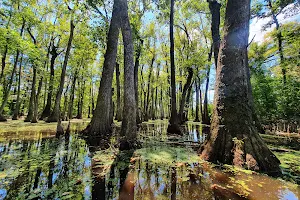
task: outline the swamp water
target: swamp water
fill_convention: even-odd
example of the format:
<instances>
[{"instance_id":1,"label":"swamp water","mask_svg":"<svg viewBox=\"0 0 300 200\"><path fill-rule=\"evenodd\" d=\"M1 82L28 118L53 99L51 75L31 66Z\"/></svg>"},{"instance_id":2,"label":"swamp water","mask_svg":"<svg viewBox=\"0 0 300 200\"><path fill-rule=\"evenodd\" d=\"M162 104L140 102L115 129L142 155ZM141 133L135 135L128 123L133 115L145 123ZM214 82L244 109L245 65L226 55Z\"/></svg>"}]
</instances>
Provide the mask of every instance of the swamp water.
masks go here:
<instances>
[{"instance_id":1,"label":"swamp water","mask_svg":"<svg viewBox=\"0 0 300 200\"><path fill-rule=\"evenodd\" d=\"M143 143L142 148L135 151L126 151L120 152L114 146L118 138L112 136L110 145L99 149L88 144L76 135L76 129L80 130L87 124L72 124L74 132L68 137L55 138L55 133L35 131L23 132L8 132L0 133L0 199L102 199L152 199L180 199L184 200L219 199L247 199L260 200L287 199L292 200L300 199L300 189L299 185L244 170L238 170L229 166L218 167L200 160L195 151L205 139L205 128L193 123L188 123L186 130L187 134L180 138L166 136L167 124L165 120L153 123L146 123L141 126L138 137ZM287 168L288 159L284 164Z\"/></svg>"}]
</instances>

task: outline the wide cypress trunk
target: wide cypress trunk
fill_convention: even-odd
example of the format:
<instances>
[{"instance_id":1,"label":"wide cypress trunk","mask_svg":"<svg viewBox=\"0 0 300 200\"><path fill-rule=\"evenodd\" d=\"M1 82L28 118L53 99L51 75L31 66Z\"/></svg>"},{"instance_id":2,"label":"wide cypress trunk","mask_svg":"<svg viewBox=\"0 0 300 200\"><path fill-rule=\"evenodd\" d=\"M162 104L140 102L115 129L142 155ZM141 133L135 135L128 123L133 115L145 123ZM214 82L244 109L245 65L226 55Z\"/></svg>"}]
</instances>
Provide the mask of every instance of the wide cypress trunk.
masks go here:
<instances>
[{"instance_id":1,"label":"wide cypress trunk","mask_svg":"<svg viewBox=\"0 0 300 200\"><path fill-rule=\"evenodd\" d=\"M119 30L119 16L118 16L121 11L119 7L119 0L115 0L114 2L112 16L107 39L107 48L106 50L102 74L98 95L96 107L91 121L87 128L82 133L97 136L104 136L111 133L111 124L110 115L112 92L112 83L114 68L116 64L116 59L118 42Z\"/></svg>"},{"instance_id":2,"label":"wide cypress trunk","mask_svg":"<svg viewBox=\"0 0 300 200\"><path fill-rule=\"evenodd\" d=\"M120 17L122 34L123 38L124 50L124 100L123 117L121 131L121 135L125 137L127 144L129 144L129 148L134 148L136 141L136 104L135 99L134 76L134 50L132 38L132 31L130 25L128 13L128 9L127 0L120 0Z\"/></svg>"},{"instance_id":3,"label":"wide cypress trunk","mask_svg":"<svg viewBox=\"0 0 300 200\"><path fill-rule=\"evenodd\" d=\"M120 81L120 74L119 63L116 63L116 79L117 95L117 104L116 115L115 119L118 121L121 121L122 119L122 115L121 100L121 96Z\"/></svg>"},{"instance_id":4,"label":"wide cypress trunk","mask_svg":"<svg viewBox=\"0 0 300 200\"><path fill-rule=\"evenodd\" d=\"M190 66L190 68L188 68L188 75L187 80L184 86L181 99L180 104L180 108L179 113L180 123L184 123L185 121L185 117L184 110L186 103L186 99L187 93L192 81L193 75L193 70Z\"/></svg>"},{"instance_id":5,"label":"wide cypress trunk","mask_svg":"<svg viewBox=\"0 0 300 200\"><path fill-rule=\"evenodd\" d=\"M215 91L214 106L214 110L211 128L211 133L201 150L203 150L201 156L206 160L216 163L232 164L238 166L245 167L252 170L261 171L273 175L277 175L281 173L279 166L280 162L264 143L259 135L254 122L253 115L252 95L249 72L247 51L249 31L250 9L250 0L228 0L226 11L224 31L224 39L220 47Z\"/></svg>"},{"instance_id":6,"label":"wide cypress trunk","mask_svg":"<svg viewBox=\"0 0 300 200\"><path fill-rule=\"evenodd\" d=\"M74 24L73 19L71 19L70 22L70 33L69 37L66 51L64 59L64 62L62 67L62 71L61 75L59 88L57 93L53 110L50 116L48 117L47 122L57 122L59 118L61 97L62 95L64 85L66 72L66 68L67 66L70 53L72 46L72 42L74 34L75 25Z\"/></svg>"},{"instance_id":7,"label":"wide cypress trunk","mask_svg":"<svg viewBox=\"0 0 300 200\"><path fill-rule=\"evenodd\" d=\"M174 47L174 4L174 0L171 0L170 19L170 44L171 72L171 115L167 131L169 133L182 134L180 129L179 126L179 121L177 113L176 100L176 93L175 66Z\"/></svg>"}]
</instances>

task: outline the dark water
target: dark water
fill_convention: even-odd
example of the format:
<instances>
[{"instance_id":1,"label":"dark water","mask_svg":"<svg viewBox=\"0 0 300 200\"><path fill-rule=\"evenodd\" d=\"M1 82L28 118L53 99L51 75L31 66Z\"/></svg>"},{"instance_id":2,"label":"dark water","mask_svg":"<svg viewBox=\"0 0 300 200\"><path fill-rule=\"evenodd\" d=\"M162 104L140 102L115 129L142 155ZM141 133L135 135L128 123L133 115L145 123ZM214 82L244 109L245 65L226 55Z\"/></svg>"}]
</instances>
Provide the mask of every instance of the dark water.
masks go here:
<instances>
[{"instance_id":1,"label":"dark water","mask_svg":"<svg viewBox=\"0 0 300 200\"><path fill-rule=\"evenodd\" d=\"M250 174L228 168L221 170L201 161L193 149L197 149L199 145L205 138L205 127L190 123L186 128L187 135L180 137L168 137L165 132L167 124L163 122L143 124L140 129L139 138L143 143L143 148L135 151L128 151L120 152L113 146L118 138L112 137L110 146L100 149L93 148L76 135L76 130L68 137L55 138L53 133L28 132L8 133L0 133L0 199L108 199L180 199L184 200L203 199L286 199L292 200L300 198L300 189L298 185L256 174ZM81 129L78 125L76 129Z\"/></svg>"}]
</instances>

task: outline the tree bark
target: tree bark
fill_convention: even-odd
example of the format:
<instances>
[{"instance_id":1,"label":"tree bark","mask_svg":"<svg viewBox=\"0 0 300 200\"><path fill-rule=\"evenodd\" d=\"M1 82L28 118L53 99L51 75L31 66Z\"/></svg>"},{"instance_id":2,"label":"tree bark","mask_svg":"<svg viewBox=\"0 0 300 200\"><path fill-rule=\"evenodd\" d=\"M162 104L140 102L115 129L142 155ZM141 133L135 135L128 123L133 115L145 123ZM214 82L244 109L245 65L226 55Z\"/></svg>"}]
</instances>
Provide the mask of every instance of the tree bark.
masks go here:
<instances>
[{"instance_id":1,"label":"tree bark","mask_svg":"<svg viewBox=\"0 0 300 200\"><path fill-rule=\"evenodd\" d=\"M36 91L36 83L37 69L35 65L33 65L33 77L31 89L31 93L29 102L29 106L27 115L24 121L25 122L31 122L33 118L34 106Z\"/></svg>"},{"instance_id":2,"label":"tree bark","mask_svg":"<svg viewBox=\"0 0 300 200\"><path fill-rule=\"evenodd\" d=\"M216 1L218 0L208 0L209 4L209 8L212 16L211 28L213 43L213 47L215 66L217 70L218 56L220 44L220 29L219 31L220 25L220 12L221 4Z\"/></svg>"},{"instance_id":3,"label":"tree bark","mask_svg":"<svg viewBox=\"0 0 300 200\"><path fill-rule=\"evenodd\" d=\"M155 118L155 95L154 91L155 89L152 85L151 90L151 106L149 110L149 115L153 121ZM153 79L153 84L154 82L154 77Z\"/></svg>"},{"instance_id":4,"label":"tree bark","mask_svg":"<svg viewBox=\"0 0 300 200\"><path fill-rule=\"evenodd\" d=\"M54 76L54 69L55 61L59 54L57 51L57 47L53 44L52 43L52 48L50 52L51 56L50 65L50 75L49 86L47 98L47 102L45 107L41 115L41 119L43 119L50 116L51 112L52 96L53 92Z\"/></svg>"},{"instance_id":5,"label":"tree bark","mask_svg":"<svg viewBox=\"0 0 300 200\"><path fill-rule=\"evenodd\" d=\"M284 65L284 60L283 47L282 45L283 41L282 37L282 33L280 29L280 25L278 21L277 16L274 12L274 11L271 0L268 0L268 6L271 12L273 20L276 26L277 34L276 36L278 41L278 49L280 58L280 62L282 70L283 80L283 84L286 85L286 69Z\"/></svg>"},{"instance_id":6,"label":"tree bark","mask_svg":"<svg viewBox=\"0 0 300 200\"><path fill-rule=\"evenodd\" d=\"M201 81L199 77L198 76L199 82L199 86L198 84L199 89L199 93L200 97L199 95L200 99L199 97L200 102L199 103L200 109L201 123L203 121L202 118L203 114L202 99L201 83Z\"/></svg>"},{"instance_id":7,"label":"tree bark","mask_svg":"<svg viewBox=\"0 0 300 200\"><path fill-rule=\"evenodd\" d=\"M120 0L120 17L122 34L123 38L124 50L124 99L123 118L121 130L121 135L125 137L126 142L128 142L130 148L134 148L136 143L136 104L135 100L134 77L134 51L132 37L132 31L130 25L128 14L128 9L127 0Z\"/></svg>"},{"instance_id":8,"label":"tree bark","mask_svg":"<svg viewBox=\"0 0 300 200\"><path fill-rule=\"evenodd\" d=\"M184 123L185 121L184 109L186 105L186 98L187 92L191 85L193 76L193 70L190 66L190 68L188 68L188 75L187 80L184 86L181 99L180 104L180 108L179 113L180 123Z\"/></svg>"},{"instance_id":9,"label":"tree bark","mask_svg":"<svg viewBox=\"0 0 300 200\"><path fill-rule=\"evenodd\" d=\"M164 112L163 97L163 87L161 83L160 96L160 105L161 115L160 119L163 120L165 116Z\"/></svg>"},{"instance_id":10,"label":"tree bark","mask_svg":"<svg viewBox=\"0 0 300 200\"><path fill-rule=\"evenodd\" d=\"M191 101L192 98L190 98L191 96L193 86L193 82L192 82L189 87L187 94L186 100L187 112L184 117L184 120L187 121L188 121L188 112L190 107Z\"/></svg>"},{"instance_id":11,"label":"tree bark","mask_svg":"<svg viewBox=\"0 0 300 200\"><path fill-rule=\"evenodd\" d=\"M121 100L121 96L120 81L120 74L119 63L116 63L116 79L117 95L117 105L116 118L114 118L118 121L121 121L122 119L122 115Z\"/></svg>"},{"instance_id":12,"label":"tree bark","mask_svg":"<svg viewBox=\"0 0 300 200\"><path fill-rule=\"evenodd\" d=\"M177 114L176 99L176 89L175 70L175 66L174 47L174 1L176 0L171 0L170 19L170 55L171 61L170 59L171 65L171 115L168 128L167 131L168 133L181 134L182 134L180 129L179 126L179 122Z\"/></svg>"},{"instance_id":13,"label":"tree bark","mask_svg":"<svg viewBox=\"0 0 300 200\"><path fill-rule=\"evenodd\" d=\"M206 79L206 83L204 97L204 102L203 109L202 122L203 124L207 124L210 125L210 119L208 111L208 94L209 84L210 74L210 70L211 66L209 64L207 67ZM208 59L209 63L211 61L212 53L212 48L214 47L211 47L211 49L208 55Z\"/></svg>"},{"instance_id":14,"label":"tree bark","mask_svg":"<svg viewBox=\"0 0 300 200\"><path fill-rule=\"evenodd\" d=\"M68 107L68 98L69 84L68 84L66 88L64 93L64 97L63 110L61 114L62 121L68 121L68 117L66 115L68 114L66 114Z\"/></svg>"},{"instance_id":15,"label":"tree bark","mask_svg":"<svg viewBox=\"0 0 300 200\"><path fill-rule=\"evenodd\" d=\"M155 55L154 53L151 61L151 64L149 70L148 83L147 87L147 91L146 104L144 112L144 117L145 121L148 121L149 119L149 112L150 96L150 89L152 77L153 68L155 59Z\"/></svg>"},{"instance_id":16,"label":"tree bark","mask_svg":"<svg viewBox=\"0 0 300 200\"><path fill-rule=\"evenodd\" d=\"M198 83L199 85L198 80L199 79L195 78L195 83L196 99L196 105L195 118L194 122L200 122L199 115L199 96L200 98Z\"/></svg>"},{"instance_id":17,"label":"tree bark","mask_svg":"<svg viewBox=\"0 0 300 200\"><path fill-rule=\"evenodd\" d=\"M76 118L78 119L82 119L83 103L84 94L85 88L85 82L84 80L82 84L81 82L81 87L79 96L78 105L78 112Z\"/></svg>"},{"instance_id":18,"label":"tree bark","mask_svg":"<svg viewBox=\"0 0 300 200\"><path fill-rule=\"evenodd\" d=\"M271 175L278 175L282 173L279 167L280 162L264 143L257 131L253 118L252 91L251 92L247 50L249 31L250 9L250 0L228 0L226 10L224 32L224 39L221 44L219 57L215 90L214 106L214 110L211 128L211 132L202 148L202 158L211 162L218 163L231 164L253 170L261 171Z\"/></svg>"},{"instance_id":19,"label":"tree bark","mask_svg":"<svg viewBox=\"0 0 300 200\"><path fill-rule=\"evenodd\" d=\"M78 72L78 70L76 70L74 74L73 81L72 79L72 84L70 94L69 106L68 111L68 120L69 120L73 118L73 104L74 100L75 86L77 78Z\"/></svg>"},{"instance_id":20,"label":"tree bark","mask_svg":"<svg viewBox=\"0 0 300 200\"><path fill-rule=\"evenodd\" d=\"M57 122L59 118L61 97L62 95L64 85L66 72L66 68L67 66L70 53L72 46L72 42L74 34L74 30L75 26L72 18L70 21L70 33L69 37L66 51L64 59L64 62L62 67L62 71L60 79L60 83L59 88L57 93L53 110L50 116L48 117L47 122Z\"/></svg>"},{"instance_id":21,"label":"tree bark","mask_svg":"<svg viewBox=\"0 0 300 200\"><path fill-rule=\"evenodd\" d=\"M31 123L37 123L38 117L38 112L39 100L39 96L42 88L43 78L42 76L39 81L37 93L36 93L34 101L34 108L33 117L31 121Z\"/></svg>"},{"instance_id":22,"label":"tree bark","mask_svg":"<svg viewBox=\"0 0 300 200\"><path fill-rule=\"evenodd\" d=\"M141 121L141 116L139 115L139 111L138 107L139 108L138 104L139 100L138 83L138 73L140 58L141 53L143 45L143 41L144 40L140 39L140 43L136 51L135 63L134 68L134 80L135 92L136 108L137 108L136 111L137 112L136 114L137 124L139 124L143 121Z\"/></svg>"},{"instance_id":23,"label":"tree bark","mask_svg":"<svg viewBox=\"0 0 300 200\"><path fill-rule=\"evenodd\" d=\"M107 38L107 47L105 55L102 76L99 89L96 107L91 121L87 128L82 133L95 136L99 136L103 137L111 133L111 126L110 115L112 92L112 83L114 68L116 64L116 59L118 42L119 30L119 23L120 19L118 15L121 11L119 5L119 0L115 0L114 2L112 16Z\"/></svg>"},{"instance_id":24,"label":"tree bark","mask_svg":"<svg viewBox=\"0 0 300 200\"><path fill-rule=\"evenodd\" d=\"M20 100L21 84L21 79L22 69L22 65L23 55L22 55L20 60L19 67L18 82L18 87L17 96L16 105L12 118L12 120L17 120L19 116L20 104L21 103Z\"/></svg>"}]
</instances>

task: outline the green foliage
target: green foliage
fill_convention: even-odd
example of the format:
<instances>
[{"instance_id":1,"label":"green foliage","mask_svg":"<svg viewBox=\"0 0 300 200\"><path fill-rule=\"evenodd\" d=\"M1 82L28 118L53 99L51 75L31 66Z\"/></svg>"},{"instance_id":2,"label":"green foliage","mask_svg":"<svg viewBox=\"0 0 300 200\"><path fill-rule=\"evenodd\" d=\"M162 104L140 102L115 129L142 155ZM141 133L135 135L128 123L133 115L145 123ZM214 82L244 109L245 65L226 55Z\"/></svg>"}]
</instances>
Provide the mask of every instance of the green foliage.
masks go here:
<instances>
[{"instance_id":1,"label":"green foliage","mask_svg":"<svg viewBox=\"0 0 300 200\"><path fill-rule=\"evenodd\" d=\"M249 62L251 70L251 81L253 89L253 93L255 106L257 112L262 121L274 121L278 119L297 120L300 118L298 110L300 109L299 104L300 100L299 95L300 86L299 65L298 67L299 60L298 51L296 47L300 43L299 31L300 23L289 23L284 25L280 28L283 38L283 50L285 58L284 63L280 63L278 59L277 34L276 30L272 31L267 37L265 42L261 44L254 43L250 46L249 53ZM283 66L287 71L287 80L286 84L283 84L281 70Z\"/></svg>"}]
</instances>

